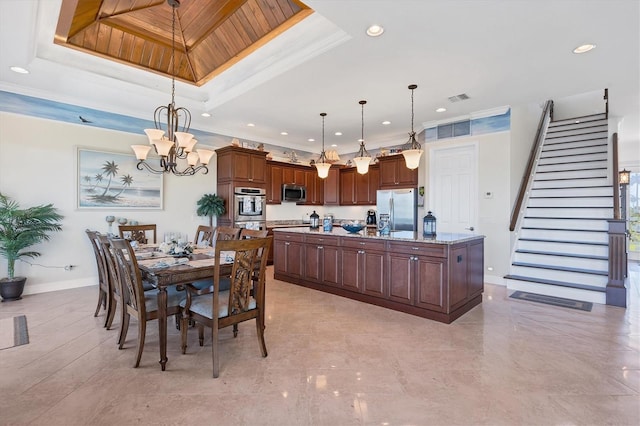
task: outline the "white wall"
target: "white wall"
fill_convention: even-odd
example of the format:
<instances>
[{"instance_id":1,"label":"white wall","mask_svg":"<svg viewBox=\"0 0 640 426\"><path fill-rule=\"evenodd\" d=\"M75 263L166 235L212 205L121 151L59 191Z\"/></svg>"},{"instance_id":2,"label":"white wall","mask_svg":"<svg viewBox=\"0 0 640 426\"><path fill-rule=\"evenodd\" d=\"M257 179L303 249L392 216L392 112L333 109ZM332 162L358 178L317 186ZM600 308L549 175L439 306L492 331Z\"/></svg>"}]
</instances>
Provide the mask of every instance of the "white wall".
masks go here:
<instances>
[{"instance_id":1,"label":"white wall","mask_svg":"<svg viewBox=\"0 0 640 426\"><path fill-rule=\"evenodd\" d=\"M164 176L164 210L77 210L76 205L76 146L90 147L129 153L131 144L147 144L147 139L142 130L138 135L0 112L0 191L16 200L24 207L40 204L52 203L64 216L62 232L52 234L51 241L32 247L43 254L39 258L26 260L55 268L34 266L18 261L16 265L16 275L28 276L25 294L96 284L97 270L91 247L84 230L89 228L104 232L108 230L105 215L115 215L137 220L141 223L157 223L160 239L165 231L178 231L192 235L199 224L207 224L208 218L196 216L196 202L203 194L215 192L216 172L215 156L208 174L189 177ZM0 277L6 276L6 260L0 257ZM65 271L62 267L69 264L76 265L71 271Z\"/></svg>"}]
</instances>

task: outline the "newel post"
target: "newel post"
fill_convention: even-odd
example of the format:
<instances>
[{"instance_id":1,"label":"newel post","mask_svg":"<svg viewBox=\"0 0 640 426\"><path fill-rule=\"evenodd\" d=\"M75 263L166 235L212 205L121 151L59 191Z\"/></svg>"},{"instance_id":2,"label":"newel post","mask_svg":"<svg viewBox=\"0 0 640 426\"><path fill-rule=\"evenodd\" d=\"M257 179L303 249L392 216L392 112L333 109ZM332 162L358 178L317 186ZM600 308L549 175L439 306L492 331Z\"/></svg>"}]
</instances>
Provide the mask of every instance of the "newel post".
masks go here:
<instances>
[{"instance_id":1,"label":"newel post","mask_svg":"<svg viewBox=\"0 0 640 426\"><path fill-rule=\"evenodd\" d=\"M606 304L609 305L622 307L626 308L626 293L625 280L627 276L627 255L626 238L627 240L626 220L617 219L608 220L608 239L609 249L608 264L609 268L608 281L606 288Z\"/></svg>"}]
</instances>

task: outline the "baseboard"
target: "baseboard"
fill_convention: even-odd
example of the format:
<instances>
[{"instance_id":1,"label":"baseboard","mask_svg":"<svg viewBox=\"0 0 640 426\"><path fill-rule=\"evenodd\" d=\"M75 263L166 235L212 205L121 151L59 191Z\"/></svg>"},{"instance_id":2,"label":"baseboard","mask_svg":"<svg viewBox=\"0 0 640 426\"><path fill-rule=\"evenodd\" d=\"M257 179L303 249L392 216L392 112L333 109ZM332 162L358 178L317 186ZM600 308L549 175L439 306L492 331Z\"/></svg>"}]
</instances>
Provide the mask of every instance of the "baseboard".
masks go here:
<instances>
[{"instance_id":1,"label":"baseboard","mask_svg":"<svg viewBox=\"0 0 640 426\"><path fill-rule=\"evenodd\" d=\"M487 283L502 286L507 286L506 282L502 276L498 276L485 274L484 277L484 282Z\"/></svg>"},{"instance_id":2,"label":"baseboard","mask_svg":"<svg viewBox=\"0 0 640 426\"><path fill-rule=\"evenodd\" d=\"M64 290L89 286L93 286L97 285L98 277L84 277L78 279L43 283L30 285L27 278L27 284L23 293L25 295L44 293L54 291Z\"/></svg>"}]
</instances>

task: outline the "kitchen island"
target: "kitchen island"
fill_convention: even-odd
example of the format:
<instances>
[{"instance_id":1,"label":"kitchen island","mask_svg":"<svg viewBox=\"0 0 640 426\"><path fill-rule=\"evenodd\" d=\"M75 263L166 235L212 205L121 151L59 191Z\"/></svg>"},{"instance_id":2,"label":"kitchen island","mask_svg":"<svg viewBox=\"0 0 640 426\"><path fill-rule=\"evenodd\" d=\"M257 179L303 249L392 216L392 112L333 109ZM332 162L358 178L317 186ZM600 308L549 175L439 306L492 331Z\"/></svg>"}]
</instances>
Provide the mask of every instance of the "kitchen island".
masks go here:
<instances>
[{"instance_id":1,"label":"kitchen island","mask_svg":"<svg viewBox=\"0 0 640 426\"><path fill-rule=\"evenodd\" d=\"M357 234L351 234L336 226L330 232L300 227L274 229L274 277L280 280L446 323L450 323L482 302L484 261L483 242L485 236L472 234L439 234L434 238L427 238L418 233L406 231L393 232L390 236L378 236L373 232L364 230Z\"/></svg>"}]
</instances>

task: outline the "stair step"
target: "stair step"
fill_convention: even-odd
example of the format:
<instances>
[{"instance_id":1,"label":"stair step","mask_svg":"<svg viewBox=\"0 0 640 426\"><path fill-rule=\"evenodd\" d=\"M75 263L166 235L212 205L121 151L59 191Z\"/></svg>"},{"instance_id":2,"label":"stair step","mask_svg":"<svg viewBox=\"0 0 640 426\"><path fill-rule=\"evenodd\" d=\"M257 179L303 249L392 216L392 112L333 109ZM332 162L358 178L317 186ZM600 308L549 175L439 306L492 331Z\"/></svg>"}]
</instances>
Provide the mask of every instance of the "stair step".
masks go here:
<instances>
[{"instance_id":1,"label":"stair step","mask_svg":"<svg viewBox=\"0 0 640 426\"><path fill-rule=\"evenodd\" d=\"M538 160L538 170L542 170L551 169L558 170L564 166L567 170L584 169L594 167L602 167L607 165L607 160L606 155L601 154L595 158L580 158L576 159L575 156L555 158L542 158ZM574 160L572 161L568 161L568 157Z\"/></svg>"},{"instance_id":2,"label":"stair step","mask_svg":"<svg viewBox=\"0 0 640 426\"><path fill-rule=\"evenodd\" d=\"M569 124L576 124L576 121L580 123L587 123L600 120L605 120L606 122L606 117L605 113L599 113L597 114L592 114L584 116L570 118L559 120L552 121L549 125L549 127L557 127Z\"/></svg>"},{"instance_id":3,"label":"stair step","mask_svg":"<svg viewBox=\"0 0 640 426\"><path fill-rule=\"evenodd\" d=\"M559 244L557 243L574 244L580 244L596 246L607 246L608 248L608 243L606 243L595 241L580 241L564 240L560 240L537 238L520 238L519 241L531 241L548 243L552 243Z\"/></svg>"},{"instance_id":4,"label":"stair step","mask_svg":"<svg viewBox=\"0 0 640 426\"><path fill-rule=\"evenodd\" d=\"M569 286L565 286L541 283L530 280L519 280L506 276L505 281L509 290L517 290L531 293L576 300L604 305L606 302L606 294L603 289L597 285L593 290L587 289L576 288Z\"/></svg>"},{"instance_id":5,"label":"stair step","mask_svg":"<svg viewBox=\"0 0 640 426\"><path fill-rule=\"evenodd\" d=\"M529 218L554 218L566 220L567 219L613 219L613 207L581 208L555 208L533 207L528 207L524 217Z\"/></svg>"},{"instance_id":6,"label":"stair step","mask_svg":"<svg viewBox=\"0 0 640 426\"><path fill-rule=\"evenodd\" d=\"M608 139L608 130L598 131L581 133L577 133L572 135L558 136L549 136L545 137L544 144L546 146L555 145L564 143L573 142L587 141L597 139Z\"/></svg>"},{"instance_id":7,"label":"stair step","mask_svg":"<svg viewBox=\"0 0 640 426\"><path fill-rule=\"evenodd\" d=\"M515 266L552 270L556 271L571 272L594 275L603 275L608 276L608 271L589 269L575 268L563 266L555 265L538 264L518 262L513 262L512 265Z\"/></svg>"},{"instance_id":8,"label":"stair step","mask_svg":"<svg viewBox=\"0 0 640 426\"><path fill-rule=\"evenodd\" d=\"M518 275L513 275L509 274L503 278L516 280L533 282L550 285L557 286L586 290L600 292L606 292L606 286L605 288L598 286L593 286L576 283L555 280L547 279L543 279L524 276Z\"/></svg>"},{"instance_id":9,"label":"stair step","mask_svg":"<svg viewBox=\"0 0 640 426\"><path fill-rule=\"evenodd\" d=\"M513 262L519 264L527 264L544 265L550 267L557 267L568 268L572 270L591 270L608 271L608 261L606 258L602 259L596 258L593 256L584 257L588 255L568 253L557 253L542 251L528 251L524 249L519 249L514 253Z\"/></svg>"},{"instance_id":10,"label":"stair step","mask_svg":"<svg viewBox=\"0 0 640 426\"><path fill-rule=\"evenodd\" d=\"M547 180L533 180L532 189L541 189L562 188L573 187L590 188L608 186L609 183L607 178L600 177L598 178L590 178L569 180L565 179L559 180L555 179Z\"/></svg>"},{"instance_id":11,"label":"stair step","mask_svg":"<svg viewBox=\"0 0 640 426\"><path fill-rule=\"evenodd\" d=\"M576 158L580 161L584 160L601 159L607 160L608 156L608 151L600 149L594 149L593 152L571 153L563 153L561 149L555 152L557 153L552 152L547 155L541 155L539 160L539 164L553 164L554 161L560 161L564 159L571 158L575 159ZM547 159L550 162L546 162Z\"/></svg>"},{"instance_id":12,"label":"stair step","mask_svg":"<svg viewBox=\"0 0 640 426\"><path fill-rule=\"evenodd\" d=\"M594 138L592 139L588 139L558 143L550 144L544 143L543 146L542 152L553 152L557 154L558 151L580 148L598 147L601 151L602 148L607 146L607 138Z\"/></svg>"},{"instance_id":13,"label":"stair step","mask_svg":"<svg viewBox=\"0 0 640 426\"><path fill-rule=\"evenodd\" d=\"M608 243L608 233L605 231L597 231L574 229L566 229L568 230L556 229L534 228L526 227L528 228L521 228L519 232L518 237L522 239L530 238L537 239L544 239L555 240L590 243L591 242L596 242L604 244Z\"/></svg>"},{"instance_id":14,"label":"stair step","mask_svg":"<svg viewBox=\"0 0 640 426\"><path fill-rule=\"evenodd\" d=\"M598 197L600 196L613 197L613 188L609 185L605 186L577 187L567 187L567 186L551 188L532 188L530 191L531 196L539 197L550 196L558 196L560 197L573 195L578 196L587 196Z\"/></svg>"},{"instance_id":15,"label":"stair step","mask_svg":"<svg viewBox=\"0 0 640 426\"><path fill-rule=\"evenodd\" d=\"M608 127L607 123L602 124L597 122L590 125L586 125L582 127L567 128L561 127L556 127L548 129L546 136L546 139L550 139L555 138L562 136L582 135L587 134L603 132L608 132Z\"/></svg>"},{"instance_id":16,"label":"stair step","mask_svg":"<svg viewBox=\"0 0 640 426\"><path fill-rule=\"evenodd\" d=\"M577 172L556 172L557 174L542 175L541 177L534 177L534 182L560 181L566 181L582 179L607 179L606 175L602 174L602 171L591 173L584 171Z\"/></svg>"},{"instance_id":17,"label":"stair step","mask_svg":"<svg viewBox=\"0 0 640 426\"><path fill-rule=\"evenodd\" d=\"M564 197L530 197L528 207L535 208L587 208L589 207L600 208L604 207L609 208L613 208L613 197L609 196L601 196L599 197L576 197L572 198Z\"/></svg>"},{"instance_id":18,"label":"stair step","mask_svg":"<svg viewBox=\"0 0 640 426\"><path fill-rule=\"evenodd\" d=\"M599 125L608 125L608 119L596 119L594 120L582 121L576 122L574 121L569 123L561 124L557 124L557 122L551 122L549 125L548 131L554 131L564 129L568 130L573 129L580 129L586 127L594 126Z\"/></svg>"},{"instance_id":19,"label":"stair step","mask_svg":"<svg viewBox=\"0 0 640 426\"><path fill-rule=\"evenodd\" d=\"M573 230L589 232L608 232L608 223L606 220L594 219L584 219L564 220L560 221L555 219L539 218L524 218L522 222L522 229L530 228L533 229L554 229Z\"/></svg>"},{"instance_id":20,"label":"stair step","mask_svg":"<svg viewBox=\"0 0 640 426\"><path fill-rule=\"evenodd\" d=\"M551 242L547 242L548 238L546 239L521 239L516 242L517 249L533 250L540 251L557 251L568 252L576 254L599 256L608 256L609 249L607 244L601 243L597 245L584 243L569 242L563 241Z\"/></svg>"},{"instance_id":21,"label":"stair step","mask_svg":"<svg viewBox=\"0 0 640 426\"><path fill-rule=\"evenodd\" d=\"M608 256L599 256L582 254L572 253L551 252L545 251L529 250L523 249L519 249L515 251L518 253L534 254L541 255L553 256L566 257L572 257L584 259L603 260L608 261Z\"/></svg>"},{"instance_id":22,"label":"stair step","mask_svg":"<svg viewBox=\"0 0 640 426\"><path fill-rule=\"evenodd\" d=\"M527 264L520 264L517 262L513 262L510 269L510 274L524 276L538 279L555 280L568 282L581 283L590 286L600 286L605 287L608 281L608 271L597 271L601 273L592 273L587 269L583 270L579 268L567 268L562 266Z\"/></svg>"}]
</instances>

